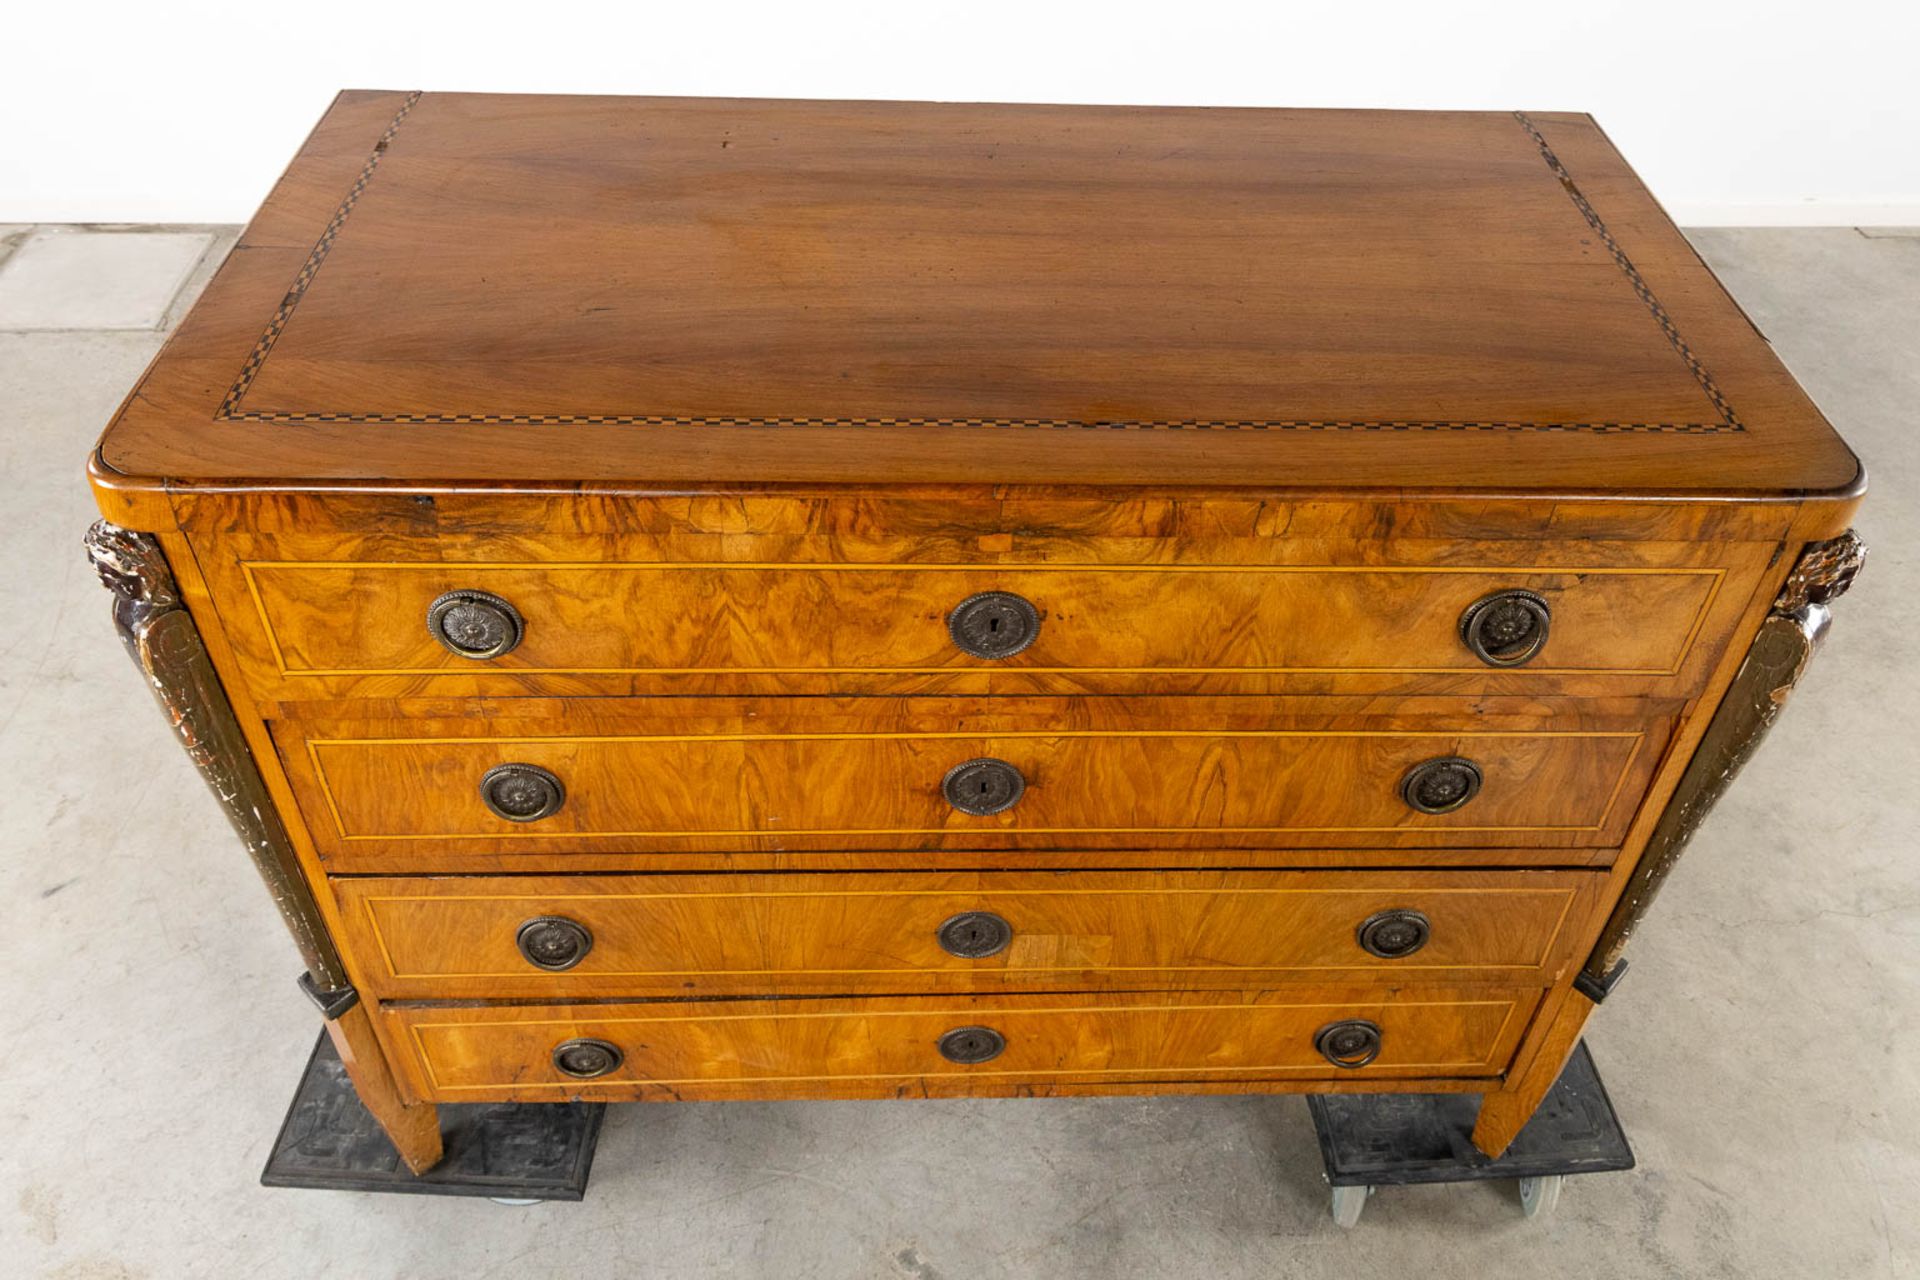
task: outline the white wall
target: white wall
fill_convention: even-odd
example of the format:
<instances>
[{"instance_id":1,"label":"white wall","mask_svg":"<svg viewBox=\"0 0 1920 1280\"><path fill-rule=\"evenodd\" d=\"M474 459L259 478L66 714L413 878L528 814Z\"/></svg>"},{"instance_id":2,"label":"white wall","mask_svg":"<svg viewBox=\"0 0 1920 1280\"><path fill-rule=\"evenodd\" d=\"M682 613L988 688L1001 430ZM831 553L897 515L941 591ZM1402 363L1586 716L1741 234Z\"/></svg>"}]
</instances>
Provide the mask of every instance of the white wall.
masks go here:
<instances>
[{"instance_id":1,"label":"white wall","mask_svg":"<svg viewBox=\"0 0 1920 1280\"><path fill-rule=\"evenodd\" d=\"M0 25L0 221L243 221L338 87L1195 104L1567 109L1592 111L1683 223L1920 224L1920 3L1915 0L1527 0L1317 0L1313 3L962 3L782 1L591 4L570 0L337 0L170 3L165 0L24 0Z\"/></svg>"}]
</instances>

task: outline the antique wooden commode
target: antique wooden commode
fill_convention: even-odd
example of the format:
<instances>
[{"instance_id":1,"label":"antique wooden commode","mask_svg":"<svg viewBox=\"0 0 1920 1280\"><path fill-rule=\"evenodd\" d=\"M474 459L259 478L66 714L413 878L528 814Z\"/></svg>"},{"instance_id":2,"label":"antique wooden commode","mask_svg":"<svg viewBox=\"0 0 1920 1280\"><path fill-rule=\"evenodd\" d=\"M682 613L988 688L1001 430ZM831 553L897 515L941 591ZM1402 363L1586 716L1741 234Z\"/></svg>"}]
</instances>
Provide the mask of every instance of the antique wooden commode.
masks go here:
<instances>
[{"instance_id":1,"label":"antique wooden commode","mask_svg":"<svg viewBox=\"0 0 1920 1280\"><path fill-rule=\"evenodd\" d=\"M272 887L360 1095L416 1170L439 1158L438 1102L1322 1091L1482 1093L1476 1144L1503 1150L1548 1090L1614 975L1622 941L1697 821L1779 707L1861 554L1846 525L1864 485L1860 466L1587 116L1564 114L1303 112L346 93L328 111L200 301L105 431L91 473L105 522L89 538L124 634Z\"/></svg>"}]
</instances>

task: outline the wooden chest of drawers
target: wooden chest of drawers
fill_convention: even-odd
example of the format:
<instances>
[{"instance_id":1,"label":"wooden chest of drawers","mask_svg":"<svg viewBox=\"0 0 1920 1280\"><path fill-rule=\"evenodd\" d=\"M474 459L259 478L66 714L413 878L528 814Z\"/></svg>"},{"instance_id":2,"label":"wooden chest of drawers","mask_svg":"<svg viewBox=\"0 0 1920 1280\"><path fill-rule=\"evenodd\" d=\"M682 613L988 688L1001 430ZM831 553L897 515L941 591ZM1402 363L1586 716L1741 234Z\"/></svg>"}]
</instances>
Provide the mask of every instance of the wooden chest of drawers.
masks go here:
<instances>
[{"instance_id":1,"label":"wooden chest of drawers","mask_svg":"<svg viewBox=\"0 0 1920 1280\"><path fill-rule=\"evenodd\" d=\"M125 636L273 889L360 1093L416 1168L438 1157L435 1102L1331 1090L1482 1092L1479 1145L1500 1151L1537 1105L1614 976L1620 943L1706 808L1778 707L1860 555L1844 528L1863 488L1860 467L1585 116L1166 110L370 94L342 94L104 437L90 473L105 516L90 540Z\"/></svg>"}]
</instances>

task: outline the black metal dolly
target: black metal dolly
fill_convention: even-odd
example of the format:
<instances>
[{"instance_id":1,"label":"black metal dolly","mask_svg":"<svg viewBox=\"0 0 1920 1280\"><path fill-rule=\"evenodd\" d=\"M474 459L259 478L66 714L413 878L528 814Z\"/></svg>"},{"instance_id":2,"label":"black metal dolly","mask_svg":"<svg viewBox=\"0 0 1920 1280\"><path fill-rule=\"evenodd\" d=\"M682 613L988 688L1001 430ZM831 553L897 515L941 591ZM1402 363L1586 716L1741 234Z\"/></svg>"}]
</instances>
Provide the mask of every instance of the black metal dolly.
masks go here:
<instances>
[{"instance_id":1,"label":"black metal dolly","mask_svg":"<svg viewBox=\"0 0 1920 1280\"><path fill-rule=\"evenodd\" d=\"M1308 1099L1332 1196L1332 1216L1342 1228L1356 1225L1369 1198L1380 1186L1518 1179L1522 1209L1529 1219L1552 1211L1568 1176L1629 1169L1635 1165L1633 1154L1584 1041L1579 1044L1543 1104L1505 1153L1490 1160L1469 1141L1479 1102L1472 1094L1382 1094L1310 1095Z\"/></svg>"}]
</instances>

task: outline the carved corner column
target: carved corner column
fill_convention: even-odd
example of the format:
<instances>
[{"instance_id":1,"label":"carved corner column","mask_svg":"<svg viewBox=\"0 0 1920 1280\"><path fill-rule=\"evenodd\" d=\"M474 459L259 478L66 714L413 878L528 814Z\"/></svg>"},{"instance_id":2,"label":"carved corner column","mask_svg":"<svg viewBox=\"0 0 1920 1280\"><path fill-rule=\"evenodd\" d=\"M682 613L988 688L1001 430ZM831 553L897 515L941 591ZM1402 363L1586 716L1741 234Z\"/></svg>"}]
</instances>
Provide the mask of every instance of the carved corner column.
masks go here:
<instances>
[{"instance_id":1,"label":"carved corner column","mask_svg":"<svg viewBox=\"0 0 1920 1280\"><path fill-rule=\"evenodd\" d=\"M152 537L100 520L85 537L86 552L105 586L113 593L113 619L122 640L187 753L218 800L265 884L306 965L299 985L321 1010L328 1030L364 1104L385 1129L408 1166L418 1174L433 1166L443 1155L435 1107L404 1102L374 1035L371 1019L350 982L198 628L182 602L162 549Z\"/></svg>"},{"instance_id":2,"label":"carved corner column","mask_svg":"<svg viewBox=\"0 0 1920 1280\"><path fill-rule=\"evenodd\" d=\"M1697 830L1773 726L1823 640L1831 622L1830 604L1849 589L1865 558L1866 547L1851 530L1837 538L1805 546L1707 728L1574 983L1574 989L1551 1015L1543 1046L1522 1077L1485 1096L1473 1136L1474 1144L1491 1157L1504 1151L1545 1096L1577 1044L1588 1013L1611 992L1628 967L1621 953Z\"/></svg>"},{"instance_id":3,"label":"carved corner column","mask_svg":"<svg viewBox=\"0 0 1920 1280\"><path fill-rule=\"evenodd\" d=\"M1831 620L1829 604L1847 591L1864 561L1866 547L1851 530L1840 537L1806 547L1752 643L1747 656L1711 721L1587 960L1577 985L1597 1003L1625 971L1621 952L1693 836L1775 723L1825 636Z\"/></svg>"}]
</instances>

